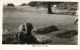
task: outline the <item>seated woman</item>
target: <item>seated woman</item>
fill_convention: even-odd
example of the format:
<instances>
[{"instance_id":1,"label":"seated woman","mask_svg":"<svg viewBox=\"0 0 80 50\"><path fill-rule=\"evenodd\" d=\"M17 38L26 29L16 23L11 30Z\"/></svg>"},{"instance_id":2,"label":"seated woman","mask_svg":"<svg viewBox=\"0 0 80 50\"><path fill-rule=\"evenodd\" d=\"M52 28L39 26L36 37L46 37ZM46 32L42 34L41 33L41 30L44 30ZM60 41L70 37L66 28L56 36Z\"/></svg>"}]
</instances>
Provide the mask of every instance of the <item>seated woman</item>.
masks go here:
<instances>
[{"instance_id":1,"label":"seated woman","mask_svg":"<svg viewBox=\"0 0 80 50\"><path fill-rule=\"evenodd\" d=\"M38 43L37 39L33 36L31 32L33 28L32 24L30 23L26 23L25 25L21 25L19 28L19 33L18 37L20 38L18 38L21 42L22 43L33 44L37 44Z\"/></svg>"}]
</instances>

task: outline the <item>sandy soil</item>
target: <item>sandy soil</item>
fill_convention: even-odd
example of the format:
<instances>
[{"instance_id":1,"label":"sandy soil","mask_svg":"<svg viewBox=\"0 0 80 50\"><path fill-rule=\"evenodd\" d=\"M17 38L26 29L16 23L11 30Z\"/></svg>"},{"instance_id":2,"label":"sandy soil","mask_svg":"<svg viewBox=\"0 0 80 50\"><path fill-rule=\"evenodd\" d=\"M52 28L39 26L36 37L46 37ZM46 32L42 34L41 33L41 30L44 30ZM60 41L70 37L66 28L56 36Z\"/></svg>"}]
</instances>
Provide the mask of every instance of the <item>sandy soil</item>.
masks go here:
<instances>
[{"instance_id":1,"label":"sandy soil","mask_svg":"<svg viewBox=\"0 0 80 50\"><path fill-rule=\"evenodd\" d=\"M4 9L3 14L3 31L5 29L9 29L11 33L11 31L16 31L19 26L20 25L26 22L31 22L32 23L34 27L33 31L37 29L37 28L41 28L47 26L53 25L58 26L56 27L60 30L64 30L68 29L69 30L77 30L77 25L75 25L73 24L75 20L75 18L76 16L71 15L57 14L47 14L47 9L45 8L39 8L31 7L27 6L29 7L25 6L21 7L19 6L15 6L17 7L4 7L3 11ZM52 42L48 43L51 44L59 44L57 45L62 44L64 44L62 45L67 44L77 44L77 35L71 38L60 38L55 36L56 33L54 32L52 32L48 34L44 34L52 38ZM58 11L56 10L55 10L56 12Z\"/></svg>"}]
</instances>

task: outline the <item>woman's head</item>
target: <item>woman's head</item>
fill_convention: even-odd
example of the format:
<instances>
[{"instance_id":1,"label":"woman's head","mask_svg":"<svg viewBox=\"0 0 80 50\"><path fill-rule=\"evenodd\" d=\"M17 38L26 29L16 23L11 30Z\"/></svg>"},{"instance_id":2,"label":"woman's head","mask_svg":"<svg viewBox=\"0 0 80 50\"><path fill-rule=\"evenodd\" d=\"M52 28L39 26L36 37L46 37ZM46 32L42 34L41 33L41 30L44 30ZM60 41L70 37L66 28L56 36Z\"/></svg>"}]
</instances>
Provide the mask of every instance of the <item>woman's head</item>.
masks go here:
<instances>
[{"instance_id":1,"label":"woman's head","mask_svg":"<svg viewBox=\"0 0 80 50\"><path fill-rule=\"evenodd\" d=\"M26 26L25 24L27 31L27 35L31 35L32 33L31 32L33 28L32 24L28 22L27 24L26 22Z\"/></svg>"}]
</instances>

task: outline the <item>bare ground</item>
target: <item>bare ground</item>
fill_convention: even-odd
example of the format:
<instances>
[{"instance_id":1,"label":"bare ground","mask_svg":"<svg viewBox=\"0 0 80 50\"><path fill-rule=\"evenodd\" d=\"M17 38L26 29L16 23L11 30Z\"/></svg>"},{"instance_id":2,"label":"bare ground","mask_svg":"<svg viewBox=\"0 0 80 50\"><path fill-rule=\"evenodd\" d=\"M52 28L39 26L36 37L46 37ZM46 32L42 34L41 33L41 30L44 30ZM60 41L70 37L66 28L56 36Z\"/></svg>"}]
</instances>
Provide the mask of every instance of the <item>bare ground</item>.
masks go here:
<instances>
[{"instance_id":1,"label":"bare ground","mask_svg":"<svg viewBox=\"0 0 80 50\"><path fill-rule=\"evenodd\" d=\"M33 25L34 26L33 31L37 29L37 28L41 28L46 26L53 25L57 26L57 27L60 31L69 30L77 30L77 25L75 25L73 24L75 20L74 20L76 16L71 15L57 14L47 14L47 9L43 8L37 8L33 7L35 8L29 7L23 7L25 6L21 7L18 6L14 8L12 7L6 7L4 8L3 17L3 30L6 29L8 29L11 33L13 31L17 31L17 30L19 26L20 25L25 23L26 22L31 22ZM55 44L56 46L56 44L60 45L60 44L64 45L67 44L68 45L73 44L71 45L77 44L77 35L73 36L75 37L69 38L60 38L55 36L55 34L59 33L59 31L55 32L52 32L44 35L51 37L52 38L52 42L48 43L51 44ZM55 11L57 11L56 9Z\"/></svg>"}]
</instances>

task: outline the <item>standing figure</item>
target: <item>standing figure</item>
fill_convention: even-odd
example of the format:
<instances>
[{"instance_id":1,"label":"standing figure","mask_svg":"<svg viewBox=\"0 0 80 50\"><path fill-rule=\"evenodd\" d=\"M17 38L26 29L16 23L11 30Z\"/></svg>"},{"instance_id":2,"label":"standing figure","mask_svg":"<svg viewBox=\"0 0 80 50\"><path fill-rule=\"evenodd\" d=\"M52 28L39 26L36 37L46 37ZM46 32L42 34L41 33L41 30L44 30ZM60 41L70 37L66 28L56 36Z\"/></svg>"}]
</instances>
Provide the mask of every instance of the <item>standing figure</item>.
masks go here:
<instances>
[{"instance_id":1,"label":"standing figure","mask_svg":"<svg viewBox=\"0 0 80 50\"><path fill-rule=\"evenodd\" d=\"M77 24L78 20L77 18L74 23L75 24Z\"/></svg>"},{"instance_id":2,"label":"standing figure","mask_svg":"<svg viewBox=\"0 0 80 50\"><path fill-rule=\"evenodd\" d=\"M77 24L78 20L78 9L76 12L76 16L74 24Z\"/></svg>"}]
</instances>

